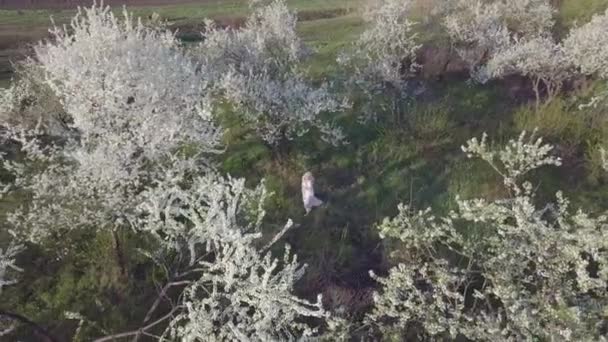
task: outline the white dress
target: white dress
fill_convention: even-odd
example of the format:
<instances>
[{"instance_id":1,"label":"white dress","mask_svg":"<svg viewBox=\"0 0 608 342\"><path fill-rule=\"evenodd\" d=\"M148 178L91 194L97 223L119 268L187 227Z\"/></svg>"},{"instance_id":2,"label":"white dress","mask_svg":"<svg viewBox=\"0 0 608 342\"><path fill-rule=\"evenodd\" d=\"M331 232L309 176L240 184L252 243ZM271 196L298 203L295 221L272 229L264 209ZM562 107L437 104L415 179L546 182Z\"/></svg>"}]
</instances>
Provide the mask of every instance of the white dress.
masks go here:
<instances>
[{"instance_id":1,"label":"white dress","mask_svg":"<svg viewBox=\"0 0 608 342\"><path fill-rule=\"evenodd\" d=\"M304 207L307 215L314 207L320 206L323 202L315 196L314 191L314 178L311 172L306 172L302 177L302 195Z\"/></svg>"}]
</instances>

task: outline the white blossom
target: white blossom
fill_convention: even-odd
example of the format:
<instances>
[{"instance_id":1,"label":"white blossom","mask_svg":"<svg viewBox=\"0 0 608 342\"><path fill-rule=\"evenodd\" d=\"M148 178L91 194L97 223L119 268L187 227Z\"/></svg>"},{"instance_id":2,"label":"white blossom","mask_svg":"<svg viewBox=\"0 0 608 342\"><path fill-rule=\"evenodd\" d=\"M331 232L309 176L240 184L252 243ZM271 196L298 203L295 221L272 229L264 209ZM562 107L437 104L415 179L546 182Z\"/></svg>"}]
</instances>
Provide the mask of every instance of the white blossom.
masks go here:
<instances>
[{"instance_id":1,"label":"white blossom","mask_svg":"<svg viewBox=\"0 0 608 342\"><path fill-rule=\"evenodd\" d=\"M496 3L487 4L483 2L474 0L461 0L453 2L453 8L446 10L447 14L444 20L444 25L453 42L458 43L457 50L464 61L468 63L472 70L479 64L486 55L490 55L497 49L507 44L510 38L510 34L508 29L504 22L503 14L500 6Z\"/></svg>"},{"instance_id":2,"label":"white blossom","mask_svg":"<svg viewBox=\"0 0 608 342\"><path fill-rule=\"evenodd\" d=\"M396 118L401 114L403 105L412 94L408 81L414 76L419 67L416 63L416 53L421 46L415 28L416 23L410 19L412 0L375 0L366 8L363 18L367 27L350 48L341 52L337 59L338 63L345 67L350 75L346 86L354 100L359 100L363 101L362 120L376 119L378 109L391 111ZM385 96L388 100L384 101Z\"/></svg>"},{"instance_id":3,"label":"white blossom","mask_svg":"<svg viewBox=\"0 0 608 342\"><path fill-rule=\"evenodd\" d=\"M137 210L144 215L137 223L138 230L149 232L171 249L188 251L190 263L194 264L199 257L206 252L218 247L221 243L244 243L246 239L258 239L260 227L265 213L263 206L267 194L263 184L252 190L246 188L244 179L223 178L214 173L208 173L191 181L181 177L182 173L178 173L176 179L162 182L142 192L143 201ZM184 224L184 218L194 225Z\"/></svg>"},{"instance_id":4,"label":"white blossom","mask_svg":"<svg viewBox=\"0 0 608 342\"><path fill-rule=\"evenodd\" d=\"M542 84L547 93L547 101L553 99L560 91L564 82L572 76L574 68L566 54L562 45L555 43L553 39L549 37L537 37L530 39L519 39L515 38L511 43L495 52L495 53L477 75L479 80L486 80L490 78L501 78L510 74L517 74L529 77L532 81L538 105L540 102L540 85Z\"/></svg>"},{"instance_id":5,"label":"white blossom","mask_svg":"<svg viewBox=\"0 0 608 342\"><path fill-rule=\"evenodd\" d=\"M237 72L245 74L250 73L257 74L263 71L267 72L273 77L279 77L297 67L300 62L311 53L299 38L296 30L297 18L296 13L289 10L284 1L279 0L264 4L256 4L243 27L238 29L227 28L223 29L216 27L212 21L207 21L207 29L204 35L204 41L196 51L210 71L217 77L233 68Z\"/></svg>"},{"instance_id":6,"label":"white blossom","mask_svg":"<svg viewBox=\"0 0 608 342\"><path fill-rule=\"evenodd\" d=\"M164 248L180 253L188 249L192 271L198 277L185 288L179 304L181 308L165 332L166 336L183 341L230 340L244 341L251 340L294 340L298 337L311 335L316 331L298 320L303 317L325 318L326 314L322 308L321 301L311 302L301 299L292 294L294 284L303 274L306 265L300 265L287 246L282 259L274 259L267 250L268 246L260 249L258 243L262 237L260 227L264 213L265 190L263 184L252 190L245 188L243 179L224 178L214 174L194 179L189 185L178 182L170 182L149 189L145 194L146 200L140 208L143 217L138 226L139 230L153 233ZM280 235L290 228L289 223ZM270 244L277 241L276 236Z\"/></svg>"},{"instance_id":7,"label":"white blossom","mask_svg":"<svg viewBox=\"0 0 608 342\"><path fill-rule=\"evenodd\" d=\"M213 75L214 87L220 101L225 101L235 106L235 112L240 115L244 121L252 126L259 137L269 144L274 146L307 133L310 128L317 128L325 141L335 144L341 142L344 136L338 127L321 118L321 114L341 111L347 105L332 95L327 84L315 88L306 80L299 64L311 53L301 41L296 32L297 15L288 9L284 0L277 0L266 4L255 4L253 13L249 16L244 27L237 29L220 29L209 23L203 42L197 52L203 63Z\"/></svg>"},{"instance_id":8,"label":"white blossom","mask_svg":"<svg viewBox=\"0 0 608 342\"><path fill-rule=\"evenodd\" d=\"M582 26L571 29L567 37L563 42L565 50L572 63L579 67L582 73L588 75L597 75L604 79L608 78L608 9L603 15L594 15L591 21Z\"/></svg>"},{"instance_id":9,"label":"white blossom","mask_svg":"<svg viewBox=\"0 0 608 342\"><path fill-rule=\"evenodd\" d=\"M597 76L603 79L608 79L608 9L604 14L598 15L594 15L591 21L582 26L571 29L567 37L563 42L565 50L572 63L584 74ZM591 99L590 103L582 105L582 107L593 106L604 103L608 96L608 91L603 91Z\"/></svg>"},{"instance_id":10,"label":"white blossom","mask_svg":"<svg viewBox=\"0 0 608 342\"><path fill-rule=\"evenodd\" d=\"M394 331L399 334L415 327L420 339L436 339L464 337L473 340L564 340L568 341L601 340L602 325L606 324L605 309L608 299L605 289L608 284L607 254L608 236L608 215L593 217L581 211L572 211L567 200L558 191L555 203L539 207L531 184L523 180L523 176L542 165L559 165L559 159L550 155L551 146L543 144L540 139L528 138L523 134L516 140L511 140L504 149L496 150L488 145L485 135L481 140L471 139L463 150L471 157L479 157L488 162L504 179L511 196L490 200L456 198L458 208L445 217L435 217L431 209L415 212L405 206L400 206L398 216L384 221L379 227L383 238L398 238L403 245L398 254L408 261L391 269L387 278L375 277L382 286L382 291L375 296L376 306L368 319L385 327L384 333Z\"/></svg>"},{"instance_id":11,"label":"white blossom","mask_svg":"<svg viewBox=\"0 0 608 342\"><path fill-rule=\"evenodd\" d=\"M420 48L415 31L415 23L409 17L412 5L410 1L381 0L373 2L371 7L367 8L364 18L367 28L355 43L357 48L356 57L363 58L364 68L369 68L368 72L375 74L383 81L398 85L416 69L415 59L417 50ZM410 62L410 67L404 64Z\"/></svg>"},{"instance_id":12,"label":"white blossom","mask_svg":"<svg viewBox=\"0 0 608 342\"><path fill-rule=\"evenodd\" d=\"M17 281L11 277L11 273L18 272L22 272L22 269L15 265L15 258L18 253L23 249L23 247L12 242L9 246L4 249L0 248L0 293L2 292L2 288L9 285L15 284Z\"/></svg>"},{"instance_id":13,"label":"white blossom","mask_svg":"<svg viewBox=\"0 0 608 342\"><path fill-rule=\"evenodd\" d=\"M478 66L485 64L486 59L490 58L499 51L510 45L511 39L524 39L528 40L548 36L554 24L553 16L556 12L548 0L514 0L510 1L494 0L490 1L474 0L454 0L445 2L440 12L445 14L444 25L462 58L469 64L471 70L474 74Z\"/></svg>"},{"instance_id":14,"label":"white blossom","mask_svg":"<svg viewBox=\"0 0 608 342\"><path fill-rule=\"evenodd\" d=\"M411 264L401 264L391 269L388 278L377 277L372 271L370 275L384 287L384 293L380 296L377 292L374 297L375 306L373 311L369 317L374 321L386 317L394 318L398 327L404 330L408 330L408 324L419 321L422 325L422 330L419 336L424 337L423 331L434 337L443 333L454 339L462 328L461 324L466 323L466 319L462 314L464 307L464 296L458 292L455 286L462 277L457 271L450 270L446 262L442 260L434 260L429 265ZM425 286L425 289L418 289L417 285ZM450 313L449 317L444 313Z\"/></svg>"},{"instance_id":15,"label":"white blossom","mask_svg":"<svg viewBox=\"0 0 608 342\"><path fill-rule=\"evenodd\" d=\"M0 121L5 125L12 127L20 127L31 131L37 127L46 134L53 136L71 135L71 121L58 97L43 80L43 71L39 64L31 60L27 60L16 64L15 78L8 89L4 89L4 95L0 95Z\"/></svg>"},{"instance_id":16,"label":"white blossom","mask_svg":"<svg viewBox=\"0 0 608 342\"><path fill-rule=\"evenodd\" d=\"M507 186L517 186L517 180L531 171L545 165L553 165L557 166L561 165L561 159L553 156L549 154L553 147L547 144L543 144L542 138L535 138L535 132L528 136L524 130L516 140L511 139L502 150L498 151L492 150L487 144L487 136L485 133L479 141L477 138L470 139L462 149L469 158L474 157L478 157L484 160L498 172L503 178Z\"/></svg>"},{"instance_id":17,"label":"white blossom","mask_svg":"<svg viewBox=\"0 0 608 342\"><path fill-rule=\"evenodd\" d=\"M7 113L13 110L16 97L16 92L14 88L16 86L12 85L11 86L10 88L0 88L0 113Z\"/></svg>"},{"instance_id":18,"label":"white blossom","mask_svg":"<svg viewBox=\"0 0 608 342\"><path fill-rule=\"evenodd\" d=\"M555 23L555 16L558 12L556 8L552 5L550 0L501 0L499 3L501 13L507 25L516 35L530 37L544 35L552 29Z\"/></svg>"},{"instance_id":19,"label":"white blossom","mask_svg":"<svg viewBox=\"0 0 608 342\"><path fill-rule=\"evenodd\" d=\"M319 119L321 114L339 111L345 106L344 102L340 102L329 92L327 83L316 88L311 87L299 74L294 74L285 79L275 79L268 73L263 71L257 74L252 73L245 75L234 72L227 72L218 84L224 92L224 98L234 104L244 120L252 125L259 136L265 141L273 145L285 143L284 138L290 140L308 133L311 128L317 128L325 141L337 145L344 142L344 135L339 127L329 122Z\"/></svg>"},{"instance_id":20,"label":"white blossom","mask_svg":"<svg viewBox=\"0 0 608 342\"><path fill-rule=\"evenodd\" d=\"M119 144L129 142L140 148L147 157L153 158L152 154L162 154L175 147L175 141L192 140L203 143L210 148L217 146L217 139L210 124L211 114L204 100L206 83L205 74L197 71L198 66L178 50L177 40L172 33L147 27L124 11L122 21L115 17L108 7L94 7L80 9L72 21L69 32L56 28L52 30L53 40L39 44L36 48L36 57L44 72L44 80L62 101L66 111L73 120L73 126L87 139L94 143L98 139L104 139Z\"/></svg>"},{"instance_id":21,"label":"white blossom","mask_svg":"<svg viewBox=\"0 0 608 342\"><path fill-rule=\"evenodd\" d=\"M182 53L173 34L145 26L125 12L121 21L107 8L94 6L86 9L79 9L68 30L52 29L53 39L39 44L34 58L25 66L39 70L34 75L41 75L32 81L49 87L58 100L68 118L62 131L50 130L43 110L39 112L38 126L32 127L8 122L6 138L19 143L23 159L3 161L3 166L16 177L11 189L30 193L31 200L7 216L17 232L33 242L58 232L81 227L112 228L130 225L143 187L157 179L163 179L169 170L193 173L208 168L204 153L215 152L219 144L220 132L214 126L206 96L205 72Z\"/></svg>"},{"instance_id":22,"label":"white blossom","mask_svg":"<svg viewBox=\"0 0 608 342\"><path fill-rule=\"evenodd\" d=\"M229 340L236 341L294 341L300 336L310 336L316 332L304 323L298 323L298 318L305 317L324 318L320 296L316 303L300 299L291 294L294 282L303 274L304 268L297 263L297 259L291 256L288 248L282 260L273 259L269 254L263 256L248 245L225 243L216 251L214 263L200 262L205 271L198 280L187 288L184 293L184 312L176 317L172 323L168 334L182 341Z\"/></svg>"}]
</instances>

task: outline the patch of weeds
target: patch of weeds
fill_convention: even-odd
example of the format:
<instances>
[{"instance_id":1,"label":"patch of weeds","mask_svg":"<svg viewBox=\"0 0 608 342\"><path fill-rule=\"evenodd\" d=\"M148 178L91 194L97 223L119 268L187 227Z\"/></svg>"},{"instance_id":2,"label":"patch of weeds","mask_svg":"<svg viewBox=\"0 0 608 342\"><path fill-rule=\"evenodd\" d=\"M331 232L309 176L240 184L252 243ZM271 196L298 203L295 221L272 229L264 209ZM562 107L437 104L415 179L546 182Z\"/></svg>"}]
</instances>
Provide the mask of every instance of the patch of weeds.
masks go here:
<instances>
[{"instance_id":1,"label":"patch of weeds","mask_svg":"<svg viewBox=\"0 0 608 342\"><path fill-rule=\"evenodd\" d=\"M486 162L478 159L464 159L454 165L450 174L450 178L448 188L448 192L450 195L450 203L455 204L454 199L457 195L464 199L483 198L491 200L503 197L507 195L502 179Z\"/></svg>"},{"instance_id":2,"label":"patch of weeds","mask_svg":"<svg viewBox=\"0 0 608 342\"><path fill-rule=\"evenodd\" d=\"M474 83L470 81L463 81L459 82L451 82L441 89L434 90L441 96L442 103L449 103L453 119L458 126L467 126L471 128L481 128L487 131L496 130L504 120L506 113L513 105L504 97L504 93L498 84L490 84L482 85Z\"/></svg>"},{"instance_id":3,"label":"patch of weeds","mask_svg":"<svg viewBox=\"0 0 608 342\"><path fill-rule=\"evenodd\" d=\"M449 136L455 125L451 118L451 114L448 106L443 103L435 103L425 106L414 106L410 109L406 119L413 135L418 138L425 140L440 141Z\"/></svg>"},{"instance_id":4,"label":"patch of weeds","mask_svg":"<svg viewBox=\"0 0 608 342\"><path fill-rule=\"evenodd\" d=\"M608 3L604 0L564 0L560 2L558 14L558 28L562 31L566 28L572 27L576 24L581 25L589 21L594 14L598 14L604 11L608 7Z\"/></svg>"},{"instance_id":5,"label":"patch of weeds","mask_svg":"<svg viewBox=\"0 0 608 342\"><path fill-rule=\"evenodd\" d=\"M549 139L555 139L564 142L578 142L585 133L586 129L585 114L571 107L563 99L556 99L550 103L540 107L538 111L532 106L525 106L516 111L513 116L514 125L515 131L532 131L538 128L538 134Z\"/></svg>"},{"instance_id":6,"label":"patch of weeds","mask_svg":"<svg viewBox=\"0 0 608 342\"><path fill-rule=\"evenodd\" d=\"M232 144L229 149L229 153L226 153L225 157L222 162L222 170L227 173L237 177L245 177L250 178L252 171L260 167L260 165L266 162L270 159L270 151L264 144L257 142L246 141L236 144Z\"/></svg>"}]
</instances>

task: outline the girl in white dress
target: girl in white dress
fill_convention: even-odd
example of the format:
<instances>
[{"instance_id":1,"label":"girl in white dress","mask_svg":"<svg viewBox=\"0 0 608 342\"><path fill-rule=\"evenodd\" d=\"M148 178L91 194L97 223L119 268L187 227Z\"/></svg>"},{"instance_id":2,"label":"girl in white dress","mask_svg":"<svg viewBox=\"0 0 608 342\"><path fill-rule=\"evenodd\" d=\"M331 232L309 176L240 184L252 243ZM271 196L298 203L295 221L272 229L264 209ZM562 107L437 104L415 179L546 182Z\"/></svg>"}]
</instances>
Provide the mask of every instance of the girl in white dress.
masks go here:
<instances>
[{"instance_id":1,"label":"girl in white dress","mask_svg":"<svg viewBox=\"0 0 608 342\"><path fill-rule=\"evenodd\" d=\"M323 202L315 196L314 191L314 178L311 172L306 172L302 177L302 195L304 207L307 215L314 207L320 206Z\"/></svg>"}]
</instances>

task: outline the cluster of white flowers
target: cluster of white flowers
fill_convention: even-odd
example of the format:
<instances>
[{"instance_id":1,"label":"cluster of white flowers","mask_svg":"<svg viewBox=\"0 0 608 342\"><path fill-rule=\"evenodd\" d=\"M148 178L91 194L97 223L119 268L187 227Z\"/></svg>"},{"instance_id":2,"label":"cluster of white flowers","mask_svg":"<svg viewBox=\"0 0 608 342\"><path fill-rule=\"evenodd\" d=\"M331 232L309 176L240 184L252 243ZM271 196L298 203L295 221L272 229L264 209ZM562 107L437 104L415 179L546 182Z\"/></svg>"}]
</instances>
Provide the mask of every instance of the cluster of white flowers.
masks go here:
<instances>
[{"instance_id":1,"label":"cluster of white flowers","mask_svg":"<svg viewBox=\"0 0 608 342\"><path fill-rule=\"evenodd\" d=\"M430 209L413 214L407 206L399 206L399 216L384 221L379 227L382 236L400 239L404 245L399 254L408 261L392 269L387 278L375 277L383 286L382 294L376 294L376 306L368 319L401 333L412 327L417 327L421 338L455 338L461 335L473 340L520 340L539 339L576 341L585 340L601 340L608 296L606 292L608 252L605 247L608 243L608 217L604 215L594 218L581 211L571 213L566 199L558 192L556 203L541 208L537 208L532 185L520 179L523 175L543 165L559 165L559 159L549 155L552 147L535 138L527 139L523 133L518 140L511 140L502 151L492 150L487 144L485 136L480 140L473 139L463 149L467 154L484 159L503 176L512 197L493 200L477 199L465 200L457 198L458 209L443 217L435 217Z\"/></svg>"},{"instance_id":2,"label":"cluster of white flowers","mask_svg":"<svg viewBox=\"0 0 608 342\"><path fill-rule=\"evenodd\" d=\"M108 8L94 6L86 9L81 9L72 21L69 32L56 28L52 31L53 39L37 46L35 50L36 57L44 73L44 80L61 100L66 112L72 117L74 128L78 130L82 138L93 145L99 138L116 144L131 143L140 148L145 156L151 159L174 148L177 141L195 141L208 148L212 148L217 145L208 105L205 101L206 89L206 74L197 70L199 66L178 50L178 42L172 32L148 28L125 11L121 21Z\"/></svg>"},{"instance_id":3,"label":"cluster of white flowers","mask_svg":"<svg viewBox=\"0 0 608 342\"><path fill-rule=\"evenodd\" d=\"M125 11L122 21L115 17L108 7L93 7L79 10L68 30L53 29L53 39L39 44L35 49L35 57L25 66L37 71L24 83L19 83L3 98L9 98L12 120L21 113L15 105L32 84L42 84L49 87L67 117L63 130L51 129L43 110L38 110L38 125L34 127L8 123L5 138L19 142L24 159L17 161L4 160L4 167L16 177L12 189L31 193L32 200L10 215L9 221L31 240L40 240L53 233L47 222L54 222L53 229L72 229L76 227L113 227L127 225L139 200L138 195L144 185L165 176L166 166L192 173L206 163L202 154L215 151L219 144L220 132L213 123L206 96L206 77L204 72L178 49L177 41L172 33L144 26ZM193 152L179 153L186 148Z\"/></svg>"},{"instance_id":4,"label":"cluster of white flowers","mask_svg":"<svg viewBox=\"0 0 608 342\"><path fill-rule=\"evenodd\" d=\"M566 51L572 62L579 68L580 72L586 75L593 75L598 76L604 80L608 80L608 10L603 14L594 16L591 21L584 25L571 30L568 36L563 43ZM604 101L608 98L608 92L605 91L592 98L590 105L596 105Z\"/></svg>"},{"instance_id":5,"label":"cluster of white flowers","mask_svg":"<svg viewBox=\"0 0 608 342\"><path fill-rule=\"evenodd\" d=\"M336 145L345 142L345 137L340 128L330 122L320 120L319 115L323 113L335 112L344 107L345 103L337 100L330 92L327 84L314 88L305 81L301 75L295 74L286 79L274 79L269 73L251 74L247 76L239 73L229 72L221 79L220 86L231 103L236 105L240 112L248 122L254 122L255 129L260 137L270 144L286 143L283 139L293 139L307 133L311 127L317 128L326 142Z\"/></svg>"},{"instance_id":6,"label":"cluster of white flowers","mask_svg":"<svg viewBox=\"0 0 608 342\"><path fill-rule=\"evenodd\" d=\"M310 53L299 37L296 30L297 18L296 13L290 10L284 1L277 0L266 4L262 3L252 4L253 11L248 18L244 26L238 29L229 28L223 29L219 28L211 21L206 22L206 31L204 35L204 41L196 51L203 62L214 75L216 79L223 74L232 70L243 74L250 73L256 74L266 71L273 77L279 78L292 71Z\"/></svg>"},{"instance_id":7,"label":"cluster of white flowers","mask_svg":"<svg viewBox=\"0 0 608 342\"><path fill-rule=\"evenodd\" d=\"M553 27L555 23L554 15L558 12L553 6L551 0L514 0L504 1L499 2L503 16L510 30L521 36L533 36L542 35Z\"/></svg>"},{"instance_id":8,"label":"cluster of white flowers","mask_svg":"<svg viewBox=\"0 0 608 342\"><path fill-rule=\"evenodd\" d=\"M444 8L446 15L445 26L462 57L471 67L471 73L474 79L482 83L494 78L501 78L507 75L517 74L528 77L532 80L538 106L540 104L541 90L546 94L546 102L551 101L560 90L565 81L580 73L587 75L593 74L604 78L608 76L607 60L608 12L602 15L596 15L589 23L571 30L567 38L562 42L557 42L553 39L551 31L555 22L553 18L556 11L547 0L490 1L486 2L478 0L457 0Z\"/></svg>"},{"instance_id":9,"label":"cluster of white flowers","mask_svg":"<svg viewBox=\"0 0 608 342\"><path fill-rule=\"evenodd\" d=\"M305 269L290 252L288 246L282 260L275 259L268 253L256 246L261 239L260 226L264 213L263 205L266 194L263 184L252 190L246 188L242 179L223 178L211 173L193 180L186 188L178 182L169 183L150 189L140 209L145 218L139 223L139 230L153 233L164 247L179 253L189 251L190 265L199 277L187 286L179 304L182 308L174 318L165 333L172 338L185 341L226 340L246 341L251 340L295 340L297 336L306 336L316 333L313 329L297 320L303 317L326 317L319 298L315 303L298 298L292 294L294 283L302 276ZM285 229L292 227L290 222Z\"/></svg>"},{"instance_id":10,"label":"cluster of white flowers","mask_svg":"<svg viewBox=\"0 0 608 342\"><path fill-rule=\"evenodd\" d=\"M27 129L33 129L37 126L47 134L54 136L69 135L70 127L70 120L58 98L48 85L42 82L42 68L31 61L27 61L17 65L17 70L18 80L12 83L9 89L0 89L0 120L4 125L17 126Z\"/></svg>"},{"instance_id":11,"label":"cluster of white flowers","mask_svg":"<svg viewBox=\"0 0 608 342\"><path fill-rule=\"evenodd\" d=\"M10 88L0 88L0 113L8 113L13 110L14 104L16 101L16 95L15 86L13 83Z\"/></svg>"},{"instance_id":12,"label":"cluster of white flowers","mask_svg":"<svg viewBox=\"0 0 608 342\"><path fill-rule=\"evenodd\" d=\"M461 0L456 2L451 2L451 6L445 8L442 12L446 13L444 21L444 25L453 42L455 42L456 49L465 62L473 69L482 62L485 57L501 47L507 44L509 40L509 33L507 28L504 24L500 6L496 3L488 4L478 1Z\"/></svg>"},{"instance_id":13,"label":"cluster of white flowers","mask_svg":"<svg viewBox=\"0 0 608 342\"><path fill-rule=\"evenodd\" d=\"M582 26L572 29L563 43L565 50L571 60L576 62L582 73L586 75L595 75L608 80L608 11L600 15L595 15L589 22Z\"/></svg>"},{"instance_id":14,"label":"cluster of white flowers","mask_svg":"<svg viewBox=\"0 0 608 342\"><path fill-rule=\"evenodd\" d=\"M290 341L315 334L316 330L297 320L306 317L322 318L326 316L319 297L317 302L310 302L292 295L293 285L303 274L304 269L287 250L282 260L273 259L269 254L263 256L253 248L247 245L225 243L216 251L214 263L201 262L200 266L204 269L204 274L184 291L184 311L173 320L167 334L181 341L205 341L210 340L253 341Z\"/></svg>"},{"instance_id":15,"label":"cluster of white flowers","mask_svg":"<svg viewBox=\"0 0 608 342\"><path fill-rule=\"evenodd\" d=\"M15 265L15 258L18 253L22 250L22 246L11 243L8 247L4 249L0 248L0 293L3 287L16 283L16 280L9 278L10 273L15 272L22 272L22 269Z\"/></svg>"},{"instance_id":16,"label":"cluster of white flowers","mask_svg":"<svg viewBox=\"0 0 608 342\"><path fill-rule=\"evenodd\" d=\"M204 64L212 74L214 88L220 99L234 105L237 113L245 122L249 123L263 140L272 145L277 145L306 132L311 128L317 128L325 141L335 144L343 139L342 130L320 118L323 113L333 113L341 110L347 105L331 94L328 85L314 87L306 81L300 67L301 62L310 52L301 41L296 32L297 15L287 8L285 1L277 0L266 4L253 4L253 12L248 18L244 27L237 29L220 29L209 23L203 41L197 51Z\"/></svg>"},{"instance_id":17,"label":"cluster of white flowers","mask_svg":"<svg viewBox=\"0 0 608 342\"><path fill-rule=\"evenodd\" d=\"M514 74L519 74L531 78L538 103L540 100L540 88L541 82L547 94L548 101L555 97L561 89L564 82L572 76L574 68L562 46L560 44L556 44L552 38L547 36L539 36L529 39L515 39L507 46L494 55L481 70L478 74L479 81L485 78L499 78L505 75Z\"/></svg>"},{"instance_id":18,"label":"cluster of white flowers","mask_svg":"<svg viewBox=\"0 0 608 342\"><path fill-rule=\"evenodd\" d=\"M410 19L412 0L375 0L366 9L363 18L366 24L366 29L355 42L351 49L340 53L338 57L338 63L349 69L352 75L349 81L349 86L354 93L354 98L363 95L367 104L363 111L364 119L374 118L376 114L372 112L378 108L373 101L387 94L391 96L389 108L392 112L399 111L397 103L402 99L408 97L407 80L412 78L419 67L416 63L416 54L421 45L415 32L415 23Z\"/></svg>"},{"instance_id":19,"label":"cluster of white flowers","mask_svg":"<svg viewBox=\"0 0 608 342\"><path fill-rule=\"evenodd\" d=\"M264 214L263 204L267 195L263 184L252 190L245 188L244 179L223 178L212 172L189 181L184 178L181 173L177 174L177 178L163 182L144 191L143 196L144 200L137 209L144 215L137 223L138 230L148 232L159 239L169 249L188 251L190 264L194 264L202 255L224 243L236 243L243 240L243 236L249 236L248 240L261 237L258 234ZM184 223L185 218L194 225Z\"/></svg>"},{"instance_id":20,"label":"cluster of white flowers","mask_svg":"<svg viewBox=\"0 0 608 342\"><path fill-rule=\"evenodd\" d=\"M499 151L490 150L487 144L487 134L483 135L481 140L474 138L468 141L466 146L462 147L463 152L465 152L470 159L474 156L479 157L488 163L497 172L503 177L505 184L515 190L519 190L517 183L518 179L533 170L545 165L561 166L561 160L548 154L552 149L551 145L543 144L542 138L534 138L535 132L527 138L526 132L522 132L517 140L510 140L506 145L503 150Z\"/></svg>"},{"instance_id":21,"label":"cluster of white flowers","mask_svg":"<svg viewBox=\"0 0 608 342\"><path fill-rule=\"evenodd\" d=\"M510 44L511 36L531 38L544 35L554 24L553 16L555 11L547 0L484 1L478 0L456 0L446 2L440 12L445 15L444 25L462 58L467 62L473 71L479 65L484 63L486 59Z\"/></svg>"},{"instance_id":22,"label":"cluster of white flowers","mask_svg":"<svg viewBox=\"0 0 608 342\"><path fill-rule=\"evenodd\" d=\"M24 77L10 89L0 94L0 109L5 116L3 137L19 146L19 156L3 159L3 168L15 177L2 193L25 192L31 199L8 215L8 221L18 238L36 242L75 228L109 228L128 227L157 238L159 249L146 255L171 253L189 258L188 270L179 276L190 276L178 305L169 315L173 318L165 333L178 340L278 340L312 335L316 331L300 321L302 317L326 318L320 299L310 303L293 295L293 287L305 269L287 249L282 260L274 259L268 249L294 224L290 223L265 246L260 229L265 212L263 206L266 193L263 184L252 190L246 188L244 179L225 178L215 173L207 154L217 151L221 133L214 125L210 107L208 79L223 87L232 78L249 72L251 77L243 79L245 87L231 91L237 104L274 115L283 115L292 110L299 119L298 124L315 121L314 114L340 106L323 88L313 89L290 70L301 57L295 34L295 18L281 1L255 11L244 33L235 44L254 44L242 46L257 61L252 64L238 58L219 71L230 71L219 81L206 67L222 68L209 60L202 66L181 51L174 35L162 29L146 26L126 12L121 21L106 7L79 9L68 30L53 29L53 39L36 46L34 58L26 63ZM37 107L47 100L36 97L43 87L67 118L60 129L54 129L52 118ZM19 270L13 262L18 246L11 246L6 252L0 251L0 287L13 283L8 274L10 270ZM290 133L299 134L305 129L286 119L265 124L285 125ZM272 57L276 52L289 50L285 66ZM79 315L80 325L88 321ZM276 98L279 87L284 96Z\"/></svg>"},{"instance_id":23,"label":"cluster of white flowers","mask_svg":"<svg viewBox=\"0 0 608 342\"><path fill-rule=\"evenodd\" d=\"M409 19L412 2L407 1L384 0L374 2L366 11L364 19L368 26L355 43L357 48L355 58L363 59L364 72L374 76L385 82L389 82L399 88L404 79L411 76L416 67L415 61L416 53L420 46L417 40L417 35L414 31L415 23Z\"/></svg>"},{"instance_id":24,"label":"cluster of white flowers","mask_svg":"<svg viewBox=\"0 0 608 342\"><path fill-rule=\"evenodd\" d=\"M0 295L2 292L3 287L12 285L18 282L13 277L13 273L24 271L16 265L15 257L22 250L22 246L11 243L4 250L0 247ZM16 323L0 315L0 337L4 336L12 332L16 327Z\"/></svg>"}]
</instances>

